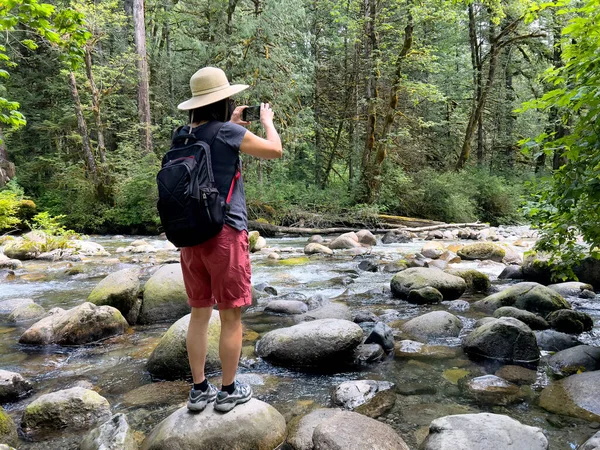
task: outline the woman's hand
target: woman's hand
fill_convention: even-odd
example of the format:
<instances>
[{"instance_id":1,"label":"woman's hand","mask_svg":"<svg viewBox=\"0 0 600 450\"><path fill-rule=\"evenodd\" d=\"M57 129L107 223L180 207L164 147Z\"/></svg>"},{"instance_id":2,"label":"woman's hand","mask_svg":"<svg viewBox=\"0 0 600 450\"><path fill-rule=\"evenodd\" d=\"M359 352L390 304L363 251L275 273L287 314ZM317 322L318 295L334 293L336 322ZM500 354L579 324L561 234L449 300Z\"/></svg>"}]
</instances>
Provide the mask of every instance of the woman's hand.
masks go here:
<instances>
[{"instance_id":1,"label":"woman's hand","mask_svg":"<svg viewBox=\"0 0 600 450\"><path fill-rule=\"evenodd\" d=\"M273 125L273 121L274 113L269 104L270 103L261 103L260 114L260 119L261 123L265 128L270 125L271 126Z\"/></svg>"},{"instance_id":2,"label":"woman's hand","mask_svg":"<svg viewBox=\"0 0 600 450\"><path fill-rule=\"evenodd\" d=\"M230 122L246 127L250 124L250 122L244 121L242 119L242 111L248 107L247 105L242 105L244 106L240 106L236 107L232 114L230 121Z\"/></svg>"}]
</instances>

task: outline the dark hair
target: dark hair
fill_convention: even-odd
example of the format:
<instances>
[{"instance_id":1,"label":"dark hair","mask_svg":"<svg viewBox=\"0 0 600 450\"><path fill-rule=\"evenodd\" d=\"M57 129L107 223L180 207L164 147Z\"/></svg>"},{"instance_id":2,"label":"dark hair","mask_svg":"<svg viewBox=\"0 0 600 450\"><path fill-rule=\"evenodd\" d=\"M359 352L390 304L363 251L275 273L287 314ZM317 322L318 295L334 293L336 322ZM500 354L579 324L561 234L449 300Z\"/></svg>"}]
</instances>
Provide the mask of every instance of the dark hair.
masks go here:
<instances>
[{"instance_id":1,"label":"dark hair","mask_svg":"<svg viewBox=\"0 0 600 450\"><path fill-rule=\"evenodd\" d=\"M217 102L194 109L189 111L189 119L191 123L198 123L204 121L212 121L214 120L224 122L229 121L235 108L235 104L233 100L229 98L227 98Z\"/></svg>"}]
</instances>

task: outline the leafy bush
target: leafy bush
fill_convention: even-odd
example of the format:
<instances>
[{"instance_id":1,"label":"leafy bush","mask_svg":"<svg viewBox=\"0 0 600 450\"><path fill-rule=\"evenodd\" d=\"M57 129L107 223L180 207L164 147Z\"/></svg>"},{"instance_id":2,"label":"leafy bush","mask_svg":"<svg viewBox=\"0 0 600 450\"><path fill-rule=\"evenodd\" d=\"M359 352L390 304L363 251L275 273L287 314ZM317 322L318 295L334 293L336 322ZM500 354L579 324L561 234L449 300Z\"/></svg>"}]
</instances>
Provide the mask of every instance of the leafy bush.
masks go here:
<instances>
[{"instance_id":1,"label":"leafy bush","mask_svg":"<svg viewBox=\"0 0 600 450\"><path fill-rule=\"evenodd\" d=\"M18 209L20 204L20 200L14 192L7 190L3 191L0 191L0 231L11 229L20 223L20 220L17 216Z\"/></svg>"}]
</instances>

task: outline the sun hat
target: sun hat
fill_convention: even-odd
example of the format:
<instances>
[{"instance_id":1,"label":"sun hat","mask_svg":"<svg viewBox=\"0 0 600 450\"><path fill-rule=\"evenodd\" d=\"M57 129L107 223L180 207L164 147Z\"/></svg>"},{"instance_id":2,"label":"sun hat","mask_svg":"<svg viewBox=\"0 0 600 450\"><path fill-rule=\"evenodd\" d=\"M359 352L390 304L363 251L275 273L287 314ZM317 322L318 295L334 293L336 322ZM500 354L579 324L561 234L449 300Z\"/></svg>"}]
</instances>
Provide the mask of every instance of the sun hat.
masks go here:
<instances>
[{"instance_id":1,"label":"sun hat","mask_svg":"<svg viewBox=\"0 0 600 450\"><path fill-rule=\"evenodd\" d=\"M190 79L190 86L192 93L192 98L183 102L178 105L178 110L190 110L214 103L229 97L248 88L248 85L230 85L226 75L222 69L211 67L206 67L197 71Z\"/></svg>"}]
</instances>

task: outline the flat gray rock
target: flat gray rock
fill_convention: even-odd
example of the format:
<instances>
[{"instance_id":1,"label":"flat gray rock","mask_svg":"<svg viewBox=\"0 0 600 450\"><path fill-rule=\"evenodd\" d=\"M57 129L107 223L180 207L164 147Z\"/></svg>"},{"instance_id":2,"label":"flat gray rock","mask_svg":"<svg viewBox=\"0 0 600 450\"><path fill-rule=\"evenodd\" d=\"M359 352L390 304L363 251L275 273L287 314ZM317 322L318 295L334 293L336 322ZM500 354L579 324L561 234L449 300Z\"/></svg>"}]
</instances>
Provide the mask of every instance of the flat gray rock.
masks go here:
<instances>
[{"instance_id":1,"label":"flat gray rock","mask_svg":"<svg viewBox=\"0 0 600 450\"><path fill-rule=\"evenodd\" d=\"M564 415L581 418L590 421L600 422L600 371L594 371L573 375L556 382L547 387L542 391L539 402L541 407L551 412Z\"/></svg>"},{"instance_id":2,"label":"flat gray rock","mask_svg":"<svg viewBox=\"0 0 600 450\"><path fill-rule=\"evenodd\" d=\"M467 287L466 283L462 278L446 273L438 269L432 268L414 267L398 273L392 278L391 285L391 289L394 296L403 299L407 299L410 291L427 287L432 287L438 290L442 295L444 300L453 300L457 299L465 292Z\"/></svg>"},{"instance_id":3,"label":"flat gray rock","mask_svg":"<svg viewBox=\"0 0 600 450\"><path fill-rule=\"evenodd\" d=\"M357 380L344 382L337 386L333 392L332 397L333 404L341 407L345 409L352 410L372 399L378 392L389 390L393 387L392 383L384 381L366 380Z\"/></svg>"},{"instance_id":4,"label":"flat gray rock","mask_svg":"<svg viewBox=\"0 0 600 450\"><path fill-rule=\"evenodd\" d=\"M426 342L440 338L455 337L459 336L462 326L460 319L450 313L443 311L434 311L420 316L410 320L401 326L402 331L418 340Z\"/></svg>"},{"instance_id":5,"label":"flat gray rock","mask_svg":"<svg viewBox=\"0 0 600 450\"><path fill-rule=\"evenodd\" d=\"M556 353L549 359L548 364L555 374L563 376L571 375L579 372L600 370L600 348L587 345L579 345Z\"/></svg>"},{"instance_id":6,"label":"flat gray rock","mask_svg":"<svg viewBox=\"0 0 600 450\"><path fill-rule=\"evenodd\" d=\"M113 416L112 418L90 432L83 440L78 450L137 450L138 448L133 436L133 432L130 427L124 414L120 413Z\"/></svg>"}]
</instances>

